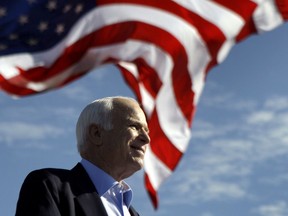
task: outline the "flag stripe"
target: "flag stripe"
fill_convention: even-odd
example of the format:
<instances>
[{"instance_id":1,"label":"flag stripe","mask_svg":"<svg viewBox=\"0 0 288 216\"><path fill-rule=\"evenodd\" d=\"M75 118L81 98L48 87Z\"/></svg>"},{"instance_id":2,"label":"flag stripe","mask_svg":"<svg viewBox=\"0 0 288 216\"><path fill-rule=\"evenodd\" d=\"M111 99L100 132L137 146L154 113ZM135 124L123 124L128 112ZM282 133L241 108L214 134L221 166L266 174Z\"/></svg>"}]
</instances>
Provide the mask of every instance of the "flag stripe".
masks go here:
<instances>
[{"instance_id":1,"label":"flag stripe","mask_svg":"<svg viewBox=\"0 0 288 216\"><path fill-rule=\"evenodd\" d=\"M236 14L240 16L246 21L251 17L251 15L257 7L257 4L249 0L233 1L227 0L212 0L220 5L227 8L228 9L235 12Z\"/></svg>"},{"instance_id":2,"label":"flag stripe","mask_svg":"<svg viewBox=\"0 0 288 216\"><path fill-rule=\"evenodd\" d=\"M275 0L277 6L280 13L284 20L288 20L288 5L287 0Z\"/></svg>"},{"instance_id":3,"label":"flag stripe","mask_svg":"<svg viewBox=\"0 0 288 216\"><path fill-rule=\"evenodd\" d=\"M172 171L156 156L149 145L145 154L145 161L144 159L145 167L145 171L149 177L151 185L155 190L158 190L162 182L171 175Z\"/></svg>"},{"instance_id":4,"label":"flag stripe","mask_svg":"<svg viewBox=\"0 0 288 216\"><path fill-rule=\"evenodd\" d=\"M144 177L144 183L145 183L148 194L151 199L153 205L156 210L158 207L158 197L156 191L152 185L150 181L149 177L145 172Z\"/></svg>"},{"instance_id":5,"label":"flag stripe","mask_svg":"<svg viewBox=\"0 0 288 216\"><path fill-rule=\"evenodd\" d=\"M172 170L176 167L177 163L181 157L183 153L179 151L170 141L162 131L162 130L160 126L158 118L158 113L157 115L156 110L152 115L149 121L149 125L153 126L151 131L150 129L151 144L151 148L155 155L171 170ZM152 144L157 142L157 145Z\"/></svg>"},{"instance_id":6,"label":"flag stripe","mask_svg":"<svg viewBox=\"0 0 288 216\"><path fill-rule=\"evenodd\" d=\"M258 5L257 9L253 15L255 25L258 33L263 33L261 32L269 31L275 28L281 24L283 23L283 19L281 15L280 14L275 1L264 1L264 3L261 2L263 1L258 0L254 0Z\"/></svg>"}]
</instances>

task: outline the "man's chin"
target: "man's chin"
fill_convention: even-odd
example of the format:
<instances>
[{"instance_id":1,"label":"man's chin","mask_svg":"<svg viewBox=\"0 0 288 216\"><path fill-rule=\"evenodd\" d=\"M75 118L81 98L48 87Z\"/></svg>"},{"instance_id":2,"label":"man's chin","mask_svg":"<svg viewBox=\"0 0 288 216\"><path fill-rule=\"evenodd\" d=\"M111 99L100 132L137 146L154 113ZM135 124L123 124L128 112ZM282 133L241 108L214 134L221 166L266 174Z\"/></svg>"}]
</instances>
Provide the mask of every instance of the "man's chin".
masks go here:
<instances>
[{"instance_id":1,"label":"man's chin","mask_svg":"<svg viewBox=\"0 0 288 216\"><path fill-rule=\"evenodd\" d=\"M143 168L144 166L144 160L141 158L142 159L138 158L134 158L134 166L136 170L137 168L136 172L137 171Z\"/></svg>"}]
</instances>

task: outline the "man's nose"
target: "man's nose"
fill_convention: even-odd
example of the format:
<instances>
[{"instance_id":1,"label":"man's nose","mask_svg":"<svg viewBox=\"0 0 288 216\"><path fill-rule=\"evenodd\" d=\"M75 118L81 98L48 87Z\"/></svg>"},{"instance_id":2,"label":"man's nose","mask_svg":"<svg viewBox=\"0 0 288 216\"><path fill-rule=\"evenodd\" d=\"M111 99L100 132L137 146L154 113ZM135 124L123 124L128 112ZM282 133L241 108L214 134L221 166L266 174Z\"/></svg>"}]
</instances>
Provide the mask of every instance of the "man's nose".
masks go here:
<instances>
[{"instance_id":1,"label":"man's nose","mask_svg":"<svg viewBox=\"0 0 288 216\"><path fill-rule=\"evenodd\" d=\"M143 129L141 131L141 139L144 144L149 144L150 142L150 137L147 131Z\"/></svg>"}]
</instances>

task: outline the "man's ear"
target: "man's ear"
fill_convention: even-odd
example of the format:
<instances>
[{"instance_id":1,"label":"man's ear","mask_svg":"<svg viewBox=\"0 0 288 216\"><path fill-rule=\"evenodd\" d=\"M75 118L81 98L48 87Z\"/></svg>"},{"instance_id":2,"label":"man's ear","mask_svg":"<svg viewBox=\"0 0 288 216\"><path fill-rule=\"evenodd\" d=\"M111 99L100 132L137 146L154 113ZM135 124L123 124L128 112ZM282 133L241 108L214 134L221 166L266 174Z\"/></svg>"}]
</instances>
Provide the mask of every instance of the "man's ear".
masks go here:
<instances>
[{"instance_id":1,"label":"man's ear","mask_svg":"<svg viewBox=\"0 0 288 216\"><path fill-rule=\"evenodd\" d=\"M90 126L89 124L88 131L88 138L90 142L96 145L102 145L102 131L103 131L102 127L97 124L91 124Z\"/></svg>"}]
</instances>

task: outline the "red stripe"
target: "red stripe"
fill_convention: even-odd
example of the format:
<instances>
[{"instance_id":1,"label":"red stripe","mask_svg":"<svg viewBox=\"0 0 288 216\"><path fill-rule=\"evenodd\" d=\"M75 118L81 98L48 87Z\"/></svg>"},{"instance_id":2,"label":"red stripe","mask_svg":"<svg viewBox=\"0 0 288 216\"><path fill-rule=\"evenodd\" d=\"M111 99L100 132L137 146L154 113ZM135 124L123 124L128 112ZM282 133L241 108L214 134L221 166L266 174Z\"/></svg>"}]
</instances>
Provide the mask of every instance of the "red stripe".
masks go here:
<instances>
[{"instance_id":1,"label":"red stripe","mask_svg":"<svg viewBox=\"0 0 288 216\"><path fill-rule=\"evenodd\" d=\"M33 91L33 90L18 86L11 83L7 80L0 74L0 89L1 89L9 94L21 96L24 96L32 94L36 94L38 92Z\"/></svg>"},{"instance_id":2,"label":"red stripe","mask_svg":"<svg viewBox=\"0 0 288 216\"><path fill-rule=\"evenodd\" d=\"M250 0L233 1L229 0L212 0L215 2L224 7L225 7L234 12L243 18L245 24L236 38L237 43L238 42L244 39L250 35L254 33L256 33L256 28L253 20L253 16L252 16L254 12L258 5Z\"/></svg>"},{"instance_id":3,"label":"red stripe","mask_svg":"<svg viewBox=\"0 0 288 216\"><path fill-rule=\"evenodd\" d=\"M139 85L138 81L133 74L132 74L125 68L118 64L117 65L120 70L120 71L126 82L134 92L135 93L138 100L140 102L142 101L142 97L140 92Z\"/></svg>"},{"instance_id":4,"label":"red stripe","mask_svg":"<svg viewBox=\"0 0 288 216\"><path fill-rule=\"evenodd\" d=\"M145 61L145 60L141 58L138 58L130 62L137 66L138 74L139 72L139 77L137 78L119 64L117 64L120 70L123 70L122 74L125 78L127 83L133 85L132 88L136 93L136 95L140 95L140 89L139 85L142 84L152 97L155 99L162 85L162 82L159 77L155 70L148 65Z\"/></svg>"},{"instance_id":5,"label":"red stripe","mask_svg":"<svg viewBox=\"0 0 288 216\"><path fill-rule=\"evenodd\" d=\"M247 38L249 36L253 34L257 33L257 31L256 27L254 23L253 17L251 16L250 20L246 22L244 26L240 32L237 36L236 38L236 42L238 43L243 40Z\"/></svg>"},{"instance_id":6,"label":"red stripe","mask_svg":"<svg viewBox=\"0 0 288 216\"><path fill-rule=\"evenodd\" d=\"M149 196L152 201L152 203L155 209L159 208L158 207L158 198L157 194L150 181L149 177L145 172L144 179L146 188Z\"/></svg>"},{"instance_id":7,"label":"red stripe","mask_svg":"<svg viewBox=\"0 0 288 216\"><path fill-rule=\"evenodd\" d=\"M143 84L148 92L149 92L154 99L155 99L162 85L162 81L160 79L158 75L153 68L152 68L141 58L139 58L132 62L137 66L139 73L139 78L138 82L144 83Z\"/></svg>"},{"instance_id":8,"label":"red stripe","mask_svg":"<svg viewBox=\"0 0 288 216\"><path fill-rule=\"evenodd\" d=\"M0 73L0 87L5 91L10 94L20 96L24 96L32 94L36 94L39 93L35 91L26 87L29 82L26 78L23 78L23 74L26 72L21 69L22 68L16 68L18 71L19 75L18 75L6 80Z\"/></svg>"},{"instance_id":9,"label":"red stripe","mask_svg":"<svg viewBox=\"0 0 288 216\"><path fill-rule=\"evenodd\" d=\"M89 72L85 71L79 72L78 70L77 74L73 74L71 75L60 83L58 86L54 87L50 87L49 90L53 89L54 88L59 88L64 86L70 83L71 82L76 81L74 80L78 79L84 75L85 75Z\"/></svg>"},{"instance_id":10,"label":"red stripe","mask_svg":"<svg viewBox=\"0 0 288 216\"><path fill-rule=\"evenodd\" d=\"M170 141L162 130L161 126L160 126L157 114L157 110L154 110L149 121L148 122L150 131L149 136L150 134L151 141L150 145L153 152L170 170L174 170L177 166L178 162L182 156L182 152L179 151Z\"/></svg>"},{"instance_id":11,"label":"red stripe","mask_svg":"<svg viewBox=\"0 0 288 216\"><path fill-rule=\"evenodd\" d=\"M277 6L279 11L281 14L284 20L288 20L288 0L275 0Z\"/></svg>"},{"instance_id":12,"label":"red stripe","mask_svg":"<svg viewBox=\"0 0 288 216\"><path fill-rule=\"evenodd\" d=\"M22 75L16 76L8 80L6 80L0 73L0 89L1 89L9 94L20 96L26 96L40 93L62 87L86 74L86 72L78 72L77 74L71 75L56 86L51 86L41 92L36 91L25 87L28 83L28 82L22 79L24 78L20 76ZM18 84L22 83L21 84L21 85Z\"/></svg>"}]
</instances>

